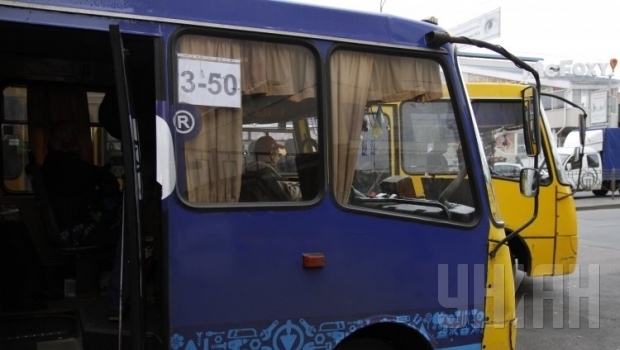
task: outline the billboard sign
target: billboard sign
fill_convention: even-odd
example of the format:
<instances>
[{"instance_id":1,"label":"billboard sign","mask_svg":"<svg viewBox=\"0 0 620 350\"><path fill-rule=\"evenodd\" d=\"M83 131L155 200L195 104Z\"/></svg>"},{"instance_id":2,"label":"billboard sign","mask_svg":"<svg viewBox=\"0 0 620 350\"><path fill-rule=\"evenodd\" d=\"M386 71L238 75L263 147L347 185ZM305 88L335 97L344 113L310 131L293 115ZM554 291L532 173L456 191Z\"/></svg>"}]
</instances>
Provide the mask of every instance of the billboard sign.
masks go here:
<instances>
[{"instance_id":1,"label":"billboard sign","mask_svg":"<svg viewBox=\"0 0 620 350\"><path fill-rule=\"evenodd\" d=\"M590 114L590 124L599 124L607 122L607 106L608 98L607 100L608 92L605 90L591 93Z\"/></svg>"},{"instance_id":2,"label":"billboard sign","mask_svg":"<svg viewBox=\"0 0 620 350\"><path fill-rule=\"evenodd\" d=\"M459 25L449 30L449 33L453 36L463 36L474 39L483 40L489 40L500 36L501 8L497 9Z\"/></svg>"}]
</instances>

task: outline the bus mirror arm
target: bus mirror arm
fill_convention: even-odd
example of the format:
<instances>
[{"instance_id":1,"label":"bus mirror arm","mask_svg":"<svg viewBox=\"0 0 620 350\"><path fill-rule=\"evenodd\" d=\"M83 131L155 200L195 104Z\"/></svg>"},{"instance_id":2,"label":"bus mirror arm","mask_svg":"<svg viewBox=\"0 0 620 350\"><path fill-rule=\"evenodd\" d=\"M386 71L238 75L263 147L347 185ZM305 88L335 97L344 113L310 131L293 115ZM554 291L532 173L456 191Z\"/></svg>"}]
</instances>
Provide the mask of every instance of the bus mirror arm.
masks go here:
<instances>
[{"instance_id":1,"label":"bus mirror arm","mask_svg":"<svg viewBox=\"0 0 620 350\"><path fill-rule=\"evenodd\" d=\"M515 56L501 46L492 44L484 41L461 36L451 36L448 32L436 30L435 31L431 31L425 34L425 40L428 46L432 48L438 48L446 43L472 45L490 50L495 52L510 60L518 67L531 73L535 80L536 85L536 89L539 93L541 90L541 85L538 71L521 59Z\"/></svg>"},{"instance_id":2,"label":"bus mirror arm","mask_svg":"<svg viewBox=\"0 0 620 350\"><path fill-rule=\"evenodd\" d=\"M539 92L541 96L546 96L551 98L555 98L561 100L561 101L570 105L575 108L579 109L583 114L579 115L581 116L584 122L587 118L587 114L585 110L582 107L575 103L567 99L553 94L543 92Z\"/></svg>"},{"instance_id":3,"label":"bus mirror arm","mask_svg":"<svg viewBox=\"0 0 620 350\"><path fill-rule=\"evenodd\" d=\"M484 41L460 36L451 36L448 32L436 30L425 33L425 40L428 46L432 48L439 48L447 43L471 45L490 50L496 52L514 63L518 67L530 73L534 77L536 93L540 94L541 88L539 73L531 66L521 59L513 55L501 46L492 44ZM494 258L501 247L530 225L536 218L538 214L538 196L534 196L534 212L531 218L523 225L510 234L505 237L497 244L490 253L490 257ZM538 168L538 156L534 160L535 168ZM541 101L538 97L536 100Z\"/></svg>"},{"instance_id":4,"label":"bus mirror arm","mask_svg":"<svg viewBox=\"0 0 620 350\"><path fill-rule=\"evenodd\" d=\"M465 166L461 166L461 168L457 176L447 187L440 195L438 199L439 202L449 208L450 206L448 202L449 198L460 185L463 181L467 175L467 171Z\"/></svg>"},{"instance_id":5,"label":"bus mirror arm","mask_svg":"<svg viewBox=\"0 0 620 350\"><path fill-rule=\"evenodd\" d=\"M502 246L512 239L518 235L526 228L532 223L534 222L538 215L538 207L539 205L538 196L534 196L534 211L532 217L524 224L502 239L492 250L489 255L491 259L495 258L498 251Z\"/></svg>"},{"instance_id":6,"label":"bus mirror arm","mask_svg":"<svg viewBox=\"0 0 620 350\"><path fill-rule=\"evenodd\" d=\"M584 108L574 102L562 97L547 93L542 93L541 91L540 95L558 99L565 103L570 105L575 108L579 109L583 113L580 114L579 125L580 147L577 147L578 151L572 156L576 159L580 161L583 159L585 142L585 130L586 120L588 115ZM577 181L577 187L573 189L573 193L579 191L581 181ZM581 179L581 174L582 170L580 167L577 179ZM559 199L562 199L571 195L566 196Z\"/></svg>"}]
</instances>

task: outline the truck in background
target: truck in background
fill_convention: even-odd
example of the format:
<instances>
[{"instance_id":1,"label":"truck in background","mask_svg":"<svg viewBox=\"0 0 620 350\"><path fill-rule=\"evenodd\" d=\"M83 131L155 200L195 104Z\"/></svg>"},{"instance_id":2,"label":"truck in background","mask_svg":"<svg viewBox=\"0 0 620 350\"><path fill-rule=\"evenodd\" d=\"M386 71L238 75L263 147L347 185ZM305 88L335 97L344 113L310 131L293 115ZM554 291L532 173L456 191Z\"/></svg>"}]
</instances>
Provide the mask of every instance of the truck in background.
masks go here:
<instances>
[{"instance_id":1,"label":"truck in background","mask_svg":"<svg viewBox=\"0 0 620 350\"><path fill-rule=\"evenodd\" d=\"M577 130L570 132L567 136L562 147L558 147L561 163L565 170L567 177L575 191L590 191L597 196L605 196L609 191L614 192L620 188L620 128L589 128L585 133L583 149L581 149L579 134Z\"/></svg>"}]
</instances>

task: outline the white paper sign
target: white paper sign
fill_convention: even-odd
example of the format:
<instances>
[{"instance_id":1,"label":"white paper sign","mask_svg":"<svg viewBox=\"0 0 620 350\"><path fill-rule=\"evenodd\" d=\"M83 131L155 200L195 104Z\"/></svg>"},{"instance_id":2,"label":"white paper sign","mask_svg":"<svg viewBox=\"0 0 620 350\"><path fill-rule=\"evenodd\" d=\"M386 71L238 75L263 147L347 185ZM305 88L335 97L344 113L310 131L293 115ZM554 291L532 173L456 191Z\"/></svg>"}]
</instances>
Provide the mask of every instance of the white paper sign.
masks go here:
<instances>
[{"instance_id":1,"label":"white paper sign","mask_svg":"<svg viewBox=\"0 0 620 350\"><path fill-rule=\"evenodd\" d=\"M608 92L604 90L592 93L591 94L590 119L590 123L592 124L607 123L607 100Z\"/></svg>"},{"instance_id":2,"label":"white paper sign","mask_svg":"<svg viewBox=\"0 0 620 350\"><path fill-rule=\"evenodd\" d=\"M179 102L195 105L220 107L241 108L241 83L240 60L234 59L221 58L182 54L178 54L178 90Z\"/></svg>"}]
</instances>

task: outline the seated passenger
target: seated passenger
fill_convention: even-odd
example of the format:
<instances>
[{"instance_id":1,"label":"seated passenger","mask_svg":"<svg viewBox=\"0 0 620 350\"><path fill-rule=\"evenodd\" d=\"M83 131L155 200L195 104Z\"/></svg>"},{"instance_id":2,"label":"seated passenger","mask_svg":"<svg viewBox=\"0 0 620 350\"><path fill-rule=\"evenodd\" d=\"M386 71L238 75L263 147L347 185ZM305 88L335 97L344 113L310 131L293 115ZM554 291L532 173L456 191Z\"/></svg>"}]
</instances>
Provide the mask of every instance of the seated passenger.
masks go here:
<instances>
[{"instance_id":1,"label":"seated passenger","mask_svg":"<svg viewBox=\"0 0 620 350\"><path fill-rule=\"evenodd\" d=\"M85 245L114 246L118 237L116 232L120 224L120 206L122 197L117 180L107 167L100 167L82 160L79 155L80 149L78 140L79 136L76 123L65 121L54 124L48 146L48 151L42 167L43 181L61 233L60 239L67 245Z\"/></svg>"},{"instance_id":2,"label":"seated passenger","mask_svg":"<svg viewBox=\"0 0 620 350\"><path fill-rule=\"evenodd\" d=\"M241 201L297 201L301 200L301 191L298 183L284 180L276 169L279 157L279 150L285 147L279 144L270 136L264 136L256 140L254 147L254 153L250 155L251 158L245 167L242 182L242 186Z\"/></svg>"}]
</instances>

